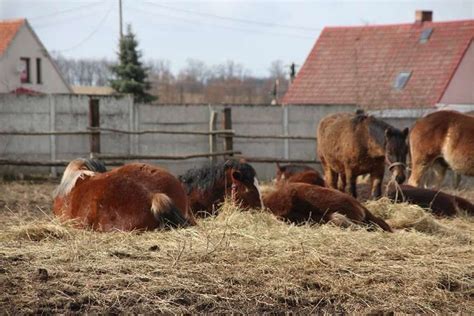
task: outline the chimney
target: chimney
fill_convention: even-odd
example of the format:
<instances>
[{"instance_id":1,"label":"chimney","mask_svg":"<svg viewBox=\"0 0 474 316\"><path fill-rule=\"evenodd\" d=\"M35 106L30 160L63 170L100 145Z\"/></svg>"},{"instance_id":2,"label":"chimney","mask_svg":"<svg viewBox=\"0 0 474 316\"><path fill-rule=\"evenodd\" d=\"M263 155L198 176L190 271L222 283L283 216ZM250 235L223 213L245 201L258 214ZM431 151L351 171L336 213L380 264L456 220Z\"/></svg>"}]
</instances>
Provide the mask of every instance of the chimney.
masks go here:
<instances>
[{"instance_id":1,"label":"chimney","mask_svg":"<svg viewBox=\"0 0 474 316\"><path fill-rule=\"evenodd\" d=\"M415 14L415 22L418 23L428 22L432 22L432 17L433 13L434 12L430 11L417 10Z\"/></svg>"}]
</instances>

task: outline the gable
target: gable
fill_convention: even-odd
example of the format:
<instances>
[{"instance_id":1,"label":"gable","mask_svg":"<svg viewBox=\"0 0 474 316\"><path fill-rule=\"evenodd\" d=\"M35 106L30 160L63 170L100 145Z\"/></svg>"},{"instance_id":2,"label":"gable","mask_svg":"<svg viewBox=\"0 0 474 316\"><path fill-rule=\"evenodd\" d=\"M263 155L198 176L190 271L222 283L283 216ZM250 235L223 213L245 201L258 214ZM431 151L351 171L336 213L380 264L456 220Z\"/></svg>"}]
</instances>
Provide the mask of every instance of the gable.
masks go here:
<instances>
[{"instance_id":1,"label":"gable","mask_svg":"<svg viewBox=\"0 0 474 316\"><path fill-rule=\"evenodd\" d=\"M48 52L26 20L22 20L22 23L8 44L8 46L0 57L0 82L4 83L0 87L0 93L8 93L16 90L20 87L29 90L42 93L70 93L71 89L64 79ZM29 71L30 80L26 82L21 82L19 69L21 66L20 60L27 59Z\"/></svg>"},{"instance_id":2,"label":"gable","mask_svg":"<svg viewBox=\"0 0 474 316\"><path fill-rule=\"evenodd\" d=\"M474 35L474 20L436 23L429 22L397 25L352 27L330 27L324 29L292 85L283 99L283 104L354 104L366 108L410 108L433 107L441 97ZM395 88L396 79L402 73L410 73L402 88ZM422 33L427 38L422 40Z\"/></svg>"},{"instance_id":3,"label":"gable","mask_svg":"<svg viewBox=\"0 0 474 316\"><path fill-rule=\"evenodd\" d=\"M454 74L441 99L439 102L443 104L474 104L474 42L471 42Z\"/></svg>"}]
</instances>

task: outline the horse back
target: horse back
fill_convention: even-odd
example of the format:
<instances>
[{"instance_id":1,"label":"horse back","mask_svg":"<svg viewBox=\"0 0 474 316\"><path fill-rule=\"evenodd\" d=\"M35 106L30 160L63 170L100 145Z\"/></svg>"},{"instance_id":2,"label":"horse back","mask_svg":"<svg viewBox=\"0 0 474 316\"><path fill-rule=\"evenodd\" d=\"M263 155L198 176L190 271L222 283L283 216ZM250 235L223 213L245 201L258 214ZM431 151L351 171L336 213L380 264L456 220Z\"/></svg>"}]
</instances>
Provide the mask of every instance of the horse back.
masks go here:
<instances>
[{"instance_id":1,"label":"horse back","mask_svg":"<svg viewBox=\"0 0 474 316\"><path fill-rule=\"evenodd\" d=\"M168 196L174 205L178 209L187 217L189 216L186 195L179 181L172 175L164 169L144 164L129 164L106 173L96 175L87 179L80 180L71 192L68 198L70 217L81 219L84 226L88 226L98 230L106 231L116 229L124 230L143 229L156 229L159 225L151 209L153 196L157 193L162 193ZM189 217L191 223L193 217Z\"/></svg>"},{"instance_id":2,"label":"horse back","mask_svg":"<svg viewBox=\"0 0 474 316\"><path fill-rule=\"evenodd\" d=\"M443 157L452 169L463 174L474 175L474 117L453 111L443 111L445 110L432 113L417 121L414 125L410 134L410 150L411 156L417 160L421 159L425 163L431 161L439 156ZM422 158L416 159L418 157Z\"/></svg>"},{"instance_id":3,"label":"horse back","mask_svg":"<svg viewBox=\"0 0 474 316\"><path fill-rule=\"evenodd\" d=\"M380 160L372 161L381 154L371 151L370 136L367 121L367 117L354 115L349 113L339 113L324 118L319 125L317 138L318 144L318 154L321 160L328 164L335 171L340 173L344 172L344 168L349 165L354 170L360 169L361 174L367 172L365 169L370 169L372 165Z\"/></svg>"}]
</instances>

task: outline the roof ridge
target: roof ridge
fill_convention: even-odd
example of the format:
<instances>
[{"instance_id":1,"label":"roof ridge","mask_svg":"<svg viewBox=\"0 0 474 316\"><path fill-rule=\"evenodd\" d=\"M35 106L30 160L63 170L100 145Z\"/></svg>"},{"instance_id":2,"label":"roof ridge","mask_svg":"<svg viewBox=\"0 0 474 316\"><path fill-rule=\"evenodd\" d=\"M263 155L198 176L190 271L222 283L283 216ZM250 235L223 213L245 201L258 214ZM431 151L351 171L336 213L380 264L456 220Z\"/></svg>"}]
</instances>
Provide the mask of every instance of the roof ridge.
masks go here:
<instances>
[{"instance_id":1,"label":"roof ridge","mask_svg":"<svg viewBox=\"0 0 474 316\"><path fill-rule=\"evenodd\" d=\"M13 19L10 19L0 20L0 24L15 23L20 23L18 22L24 23L26 20L26 18L17 18Z\"/></svg>"},{"instance_id":2,"label":"roof ridge","mask_svg":"<svg viewBox=\"0 0 474 316\"><path fill-rule=\"evenodd\" d=\"M358 25L350 26L325 26L323 30L330 29L356 29L361 28L359 29L366 28L383 28L406 27L424 27L430 25L435 27L438 26L448 25L452 24L457 25L467 23L474 25L474 19L468 19L464 20L441 21L433 22L424 22L420 23L416 22L408 23L404 23L382 24Z\"/></svg>"}]
</instances>

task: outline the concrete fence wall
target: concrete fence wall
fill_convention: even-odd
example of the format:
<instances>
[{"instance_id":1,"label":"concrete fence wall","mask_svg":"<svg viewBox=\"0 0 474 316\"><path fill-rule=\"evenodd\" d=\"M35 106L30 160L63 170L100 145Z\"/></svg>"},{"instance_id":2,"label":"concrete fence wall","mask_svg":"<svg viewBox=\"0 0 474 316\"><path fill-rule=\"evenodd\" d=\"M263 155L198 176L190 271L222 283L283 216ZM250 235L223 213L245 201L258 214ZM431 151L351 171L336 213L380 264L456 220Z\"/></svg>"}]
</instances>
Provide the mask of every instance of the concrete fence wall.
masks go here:
<instances>
[{"instance_id":1,"label":"concrete fence wall","mask_svg":"<svg viewBox=\"0 0 474 316\"><path fill-rule=\"evenodd\" d=\"M232 128L237 134L282 135L315 136L317 123L329 113L345 111L354 112L354 106L291 106L285 107L270 105L160 105L134 104L130 97L101 96L99 102L101 127L136 131L153 129L177 131L209 131L211 111L217 112L216 129L223 129L224 114L223 110L229 106L232 110ZM89 96L55 95L33 96L0 95L0 131L28 131L32 132L67 131L85 131L89 125ZM112 133L101 133L101 154L172 155L183 155L209 152L210 147L209 135L178 135L156 134L132 135ZM28 160L68 160L78 157L88 157L90 152L89 135L22 136L12 135L0 135L0 158ZM234 149L248 156L316 160L316 142L312 140L252 139L242 138L234 138ZM207 162L209 158L174 161L164 160L151 162L164 166L176 174L184 173L187 169L201 165ZM61 172L63 168L0 166L0 174L43 174ZM271 179L275 172L275 165L271 163L254 163L260 177L266 180ZM216 136L214 152L224 150L224 138Z\"/></svg>"}]
</instances>

